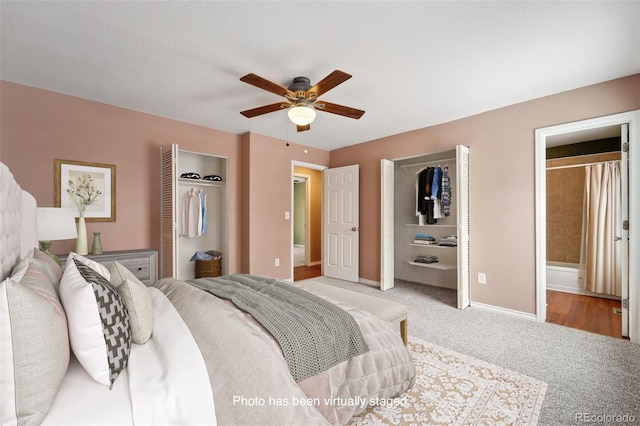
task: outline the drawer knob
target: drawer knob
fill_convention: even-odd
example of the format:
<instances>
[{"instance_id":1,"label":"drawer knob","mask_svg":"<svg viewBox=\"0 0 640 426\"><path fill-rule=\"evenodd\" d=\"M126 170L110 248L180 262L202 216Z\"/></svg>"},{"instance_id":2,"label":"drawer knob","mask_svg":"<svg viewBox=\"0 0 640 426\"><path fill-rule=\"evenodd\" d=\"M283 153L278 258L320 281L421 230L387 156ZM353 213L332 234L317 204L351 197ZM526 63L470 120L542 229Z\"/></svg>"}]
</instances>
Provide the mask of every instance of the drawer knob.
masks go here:
<instances>
[{"instance_id":1,"label":"drawer knob","mask_svg":"<svg viewBox=\"0 0 640 426\"><path fill-rule=\"evenodd\" d=\"M139 266L138 271L141 271L142 269L142 267L140 267Z\"/></svg>"}]
</instances>

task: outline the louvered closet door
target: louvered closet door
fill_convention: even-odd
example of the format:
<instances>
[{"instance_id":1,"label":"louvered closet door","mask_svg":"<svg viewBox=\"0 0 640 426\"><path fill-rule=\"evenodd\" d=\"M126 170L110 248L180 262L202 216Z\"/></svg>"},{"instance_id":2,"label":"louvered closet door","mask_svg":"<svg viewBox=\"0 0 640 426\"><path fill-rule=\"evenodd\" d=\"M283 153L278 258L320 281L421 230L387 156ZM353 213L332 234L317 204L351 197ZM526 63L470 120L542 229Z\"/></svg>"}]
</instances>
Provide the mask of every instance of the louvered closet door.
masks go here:
<instances>
[{"instance_id":1,"label":"louvered closet door","mask_svg":"<svg viewBox=\"0 0 640 426\"><path fill-rule=\"evenodd\" d=\"M470 279L469 238L469 148L465 146L459 145L456 148L456 168L457 190L456 196L458 220L458 244L457 293L457 303L459 309L464 309L470 305Z\"/></svg>"},{"instance_id":2,"label":"louvered closet door","mask_svg":"<svg viewBox=\"0 0 640 426\"><path fill-rule=\"evenodd\" d=\"M160 278L172 277L176 277L176 249L177 251L175 229L176 207L177 177L177 156L178 148L176 144L169 146L161 147L162 159L161 169L162 177L161 202L161 242L160 265Z\"/></svg>"},{"instance_id":3,"label":"louvered closet door","mask_svg":"<svg viewBox=\"0 0 640 426\"><path fill-rule=\"evenodd\" d=\"M381 258L381 271L380 286L381 290L387 290L394 287L394 211L394 165L393 161L382 159L381 162Z\"/></svg>"}]
</instances>

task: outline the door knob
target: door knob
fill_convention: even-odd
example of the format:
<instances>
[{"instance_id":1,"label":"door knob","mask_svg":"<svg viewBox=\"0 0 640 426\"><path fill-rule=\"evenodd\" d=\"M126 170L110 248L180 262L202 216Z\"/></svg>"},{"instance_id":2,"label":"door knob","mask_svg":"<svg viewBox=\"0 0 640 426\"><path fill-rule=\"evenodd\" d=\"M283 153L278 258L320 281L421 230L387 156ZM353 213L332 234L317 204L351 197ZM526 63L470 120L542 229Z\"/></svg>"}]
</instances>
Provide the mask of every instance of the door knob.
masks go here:
<instances>
[{"instance_id":1,"label":"door knob","mask_svg":"<svg viewBox=\"0 0 640 426\"><path fill-rule=\"evenodd\" d=\"M359 229L356 227L352 227L351 230L355 232L356 231Z\"/></svg>"}]
</instances>

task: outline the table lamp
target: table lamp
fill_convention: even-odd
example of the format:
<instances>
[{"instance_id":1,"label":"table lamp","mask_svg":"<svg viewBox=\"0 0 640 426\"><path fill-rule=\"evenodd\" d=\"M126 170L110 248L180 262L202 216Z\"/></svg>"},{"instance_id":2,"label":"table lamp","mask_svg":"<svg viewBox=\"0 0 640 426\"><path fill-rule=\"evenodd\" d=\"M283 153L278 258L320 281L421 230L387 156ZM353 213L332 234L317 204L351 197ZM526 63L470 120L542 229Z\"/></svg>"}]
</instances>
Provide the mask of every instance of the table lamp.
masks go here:
<instances>
[{"instance_id":1,"label":"table lamp","mask_svg":"<svg viewBox=\"0 0 640 426\"><path fill-rule=\"evenodd\" d=\"M59 240L72 239L77 238L77 231L74 213L73 209L67 208L39 207L37 210L37 234L41 247L42 251L50 257L60 265L61 263L60 259L49 251L52 241Z\"/></svg>"}]
</instances>

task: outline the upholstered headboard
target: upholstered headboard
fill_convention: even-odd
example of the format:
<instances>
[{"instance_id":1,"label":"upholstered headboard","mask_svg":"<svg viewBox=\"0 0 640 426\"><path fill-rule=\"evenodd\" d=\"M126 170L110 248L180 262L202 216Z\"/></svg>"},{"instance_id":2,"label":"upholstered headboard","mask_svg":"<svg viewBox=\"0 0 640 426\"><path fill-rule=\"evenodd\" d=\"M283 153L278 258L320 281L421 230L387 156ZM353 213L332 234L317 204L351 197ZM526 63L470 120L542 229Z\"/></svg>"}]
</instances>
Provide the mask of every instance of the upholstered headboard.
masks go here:
<instances>
[{"instance_id":1,"label":"upholstered headboard","mask_svg":"<svg viewBox=\"0 0 640 426\"><path fill-rule=\"evenodd\" d=\"M20 259L26 257L34 248L38 246L36 220L36 200L31 194L22 190L5 164L0 163L0 268L1 276L0 281L5 279Z\"/></svg>"}]
</instances>

